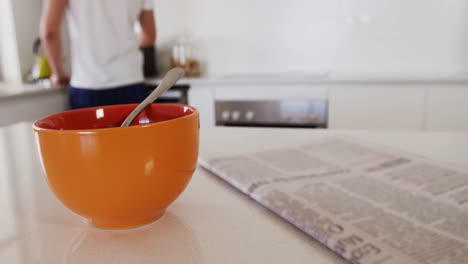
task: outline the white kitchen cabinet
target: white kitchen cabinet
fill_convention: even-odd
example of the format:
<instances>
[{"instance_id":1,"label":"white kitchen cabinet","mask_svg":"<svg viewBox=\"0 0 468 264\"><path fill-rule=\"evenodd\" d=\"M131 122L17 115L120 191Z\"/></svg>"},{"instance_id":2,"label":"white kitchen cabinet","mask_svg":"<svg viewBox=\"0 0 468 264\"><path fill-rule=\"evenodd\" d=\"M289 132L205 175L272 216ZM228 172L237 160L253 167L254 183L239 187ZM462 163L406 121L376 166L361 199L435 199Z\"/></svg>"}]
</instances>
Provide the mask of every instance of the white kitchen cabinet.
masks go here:
<instances>
[{"instance_id":1,"label":"white kitchen cabinet","mask_svg":"<svg viewBox=\"0 0 468 264\"><path fill-rule=\"evenodd\" d=\"M260 83L227 83L207 82L193 82L189 91L189 104L198 108L200 112L201 126L215 126L215 101L238 100L244 101L265 100L298 99L328 99L328 127L334 129L381 129L440 130L468 130L468 85L462 83L458 84L450 83L438 84L424 82L402 83L379 82L321 83L294 83L290 84Z\"/></svg>"},{"instance_id":2,"label":"white kitchen cabinet","mask_svg":"<svg viewBox=\"0 0 468 264\"><path fill-rule=\"evenodd\" d=\"M188 92L188 104L198 109L200 117L200 126L206 127L215 126L215 119L214 98L212 86L200 84L192 84Z\"/></svg>"},{"instance_id":3,"label":"white kitchen cabinet","mask_svg":"<svg viewBox=\"0 0 468 264\"><path fill-rule=\"evenodd\" d=\"M442 86L428 88L427 101L427 105L426 112L427 110L426 128L432 130L461 130L468 131L468 89L467 85L462 85Z\"/></svg>"},{"instance_id":4,"label":"white kitchen cabinet","mask_svg":"<svg viewBox=\"0 0 468 264\"><path fill-rule=\"evenodd\" d=\"M424 86L399 84L353 84L351 85L340 85L330 88L329 95L329 128L336 129L424 129L424 119L425 91Z\"/></svg>"},{"instance_id":5,"label":"white kitchen cabinet","mask_svg":"<svg viewBox=\"0 0 468 264\"><path fill-rule=\"evenodd\" d=\"M7 98L0 98L0 126L4 126L12 123L28 121L34 121L38 118L68 109L68 95L65 90L49 92L41 94L27 94L14 96Z\"/></svg>"},{"instance_id":6,"label":"white kitchen cabinet","mask_svg":"<svg viewBox=\"0 0 468 264\"><path fill-rule=\"evenodd\" d=\"M303 84L274 84L256 83L252 84L246 83L226 83L208 82L206 83L201 82L191 84L189 91L189 104L197 108L200 113L200 120L201 126L215 126L215 101L242 101L265 100L303 99L327 99L327 88L322 86Z\"/></svg>"}]
</instances>

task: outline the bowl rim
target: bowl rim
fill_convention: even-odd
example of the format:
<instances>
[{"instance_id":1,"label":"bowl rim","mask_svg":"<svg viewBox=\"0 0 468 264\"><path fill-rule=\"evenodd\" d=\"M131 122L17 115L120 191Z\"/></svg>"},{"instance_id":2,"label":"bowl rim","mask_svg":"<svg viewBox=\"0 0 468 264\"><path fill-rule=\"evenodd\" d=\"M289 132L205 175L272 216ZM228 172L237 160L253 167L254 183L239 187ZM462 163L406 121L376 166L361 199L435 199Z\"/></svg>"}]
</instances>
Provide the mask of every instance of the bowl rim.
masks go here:
<instances>
[{"instance_id":1,"label":"bowl rim","mask_svg":"<svg viewBox=\"0 0 468 264\"><path fill-rule=\"evenodd\" d=\"M146 124L133 125L126 127L118 127L100 128L78 129L52 129L39 127L37 124L40 121L63 113L83 111L83 109L89 109L87 110L102 108L111 108L124 106L129 105L136 106L139 104L126 104L110 105L91 107L78 109L68 110L51 114L40 118L34 121L32 125L32 129L36 132L57 133L82 134L91 134L113 131L117 129L121 131L134 129L141 128L146 128L150 127L159 126L170 123L185 119L191 118L196 115L200 115L198 109L192 106L183 104L173 103L152 103L158 105L170 105L183 107L187 107L193 110L193 113L183 116L174 118L169 120Z\"/></svg>"}]
</instances>

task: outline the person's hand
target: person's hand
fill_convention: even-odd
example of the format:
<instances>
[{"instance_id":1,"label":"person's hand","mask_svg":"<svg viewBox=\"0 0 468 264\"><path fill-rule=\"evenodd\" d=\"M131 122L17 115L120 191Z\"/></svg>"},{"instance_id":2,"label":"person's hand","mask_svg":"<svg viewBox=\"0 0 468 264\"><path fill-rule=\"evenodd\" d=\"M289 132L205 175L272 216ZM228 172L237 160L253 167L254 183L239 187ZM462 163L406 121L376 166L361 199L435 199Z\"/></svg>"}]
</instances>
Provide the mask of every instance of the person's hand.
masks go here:
<instances>
[{"instance_id":1,"label":"person's hand","mask_svg":"<svg viewBox=\"0 0 468 264\"><path fill-rule=\"evenodd\" d=\"M70 82L70 76L69 76L65 74L53 74L50 79L53 85L56 86L68 86Z\"/></svg>"}]
</instances>

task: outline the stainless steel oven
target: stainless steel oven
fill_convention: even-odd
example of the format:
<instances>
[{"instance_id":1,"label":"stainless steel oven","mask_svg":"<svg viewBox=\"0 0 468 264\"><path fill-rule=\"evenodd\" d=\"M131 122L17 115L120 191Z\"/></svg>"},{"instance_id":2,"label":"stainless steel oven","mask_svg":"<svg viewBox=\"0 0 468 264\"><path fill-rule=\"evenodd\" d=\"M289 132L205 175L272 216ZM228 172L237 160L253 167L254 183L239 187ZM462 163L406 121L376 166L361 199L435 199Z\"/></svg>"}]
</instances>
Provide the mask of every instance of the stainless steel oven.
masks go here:
<instances>
[{"instance_id":1,"label":"stainless steel oven","mask_svg":"<svg viewBox=\"0 0 468 264\"><path fill-rule=\"evenodd\" d=\"M287 100L220 100L215 102L215 118L217 126L272 127L289 127L312 128L327 128L328 124L328 99Z\"/></svg>"}]
</instances>

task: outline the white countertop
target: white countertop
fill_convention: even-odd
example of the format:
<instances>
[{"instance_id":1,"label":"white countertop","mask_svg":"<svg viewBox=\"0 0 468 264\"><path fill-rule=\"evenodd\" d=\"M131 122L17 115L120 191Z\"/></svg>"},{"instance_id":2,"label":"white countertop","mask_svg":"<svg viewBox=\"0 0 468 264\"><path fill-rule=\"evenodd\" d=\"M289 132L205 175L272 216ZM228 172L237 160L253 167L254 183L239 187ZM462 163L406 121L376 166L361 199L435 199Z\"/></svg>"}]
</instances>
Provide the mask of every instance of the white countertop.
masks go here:
<instances>
[{"instance_id":1,"label":"white countertop","mask_svg":"<svg viewBox=\"0 0 468 264\"><path fill-rule=\"evenodd\" d=\"M247 73L245 74L237 74L221 76L203 76L196 78L183 78L177 83L182 84L218 85L225 84L276 84L280 85L284 84L295 85L305 84L312 85L328 84L332 85L359 84L440 84L453 85L468 84L468 78L463 78L459 76L434 76L430 77L414 76L393 76L389 75L375 76L340 74L316 73L303 74L289 73ZM145 81L153 84L159 82L162 78L150 78Z\"/></svg>"},{"instance_id":2,"label":"white countertop","mask_svg":"<svg viewBox=\"0 0 468 264\"><path fill-rule=\"evenodd\" d=\"M369 84L376 85L380 85L419 84L424 85L431 84L454 85L468 85L468 78L440 76L442 77L423 78L416 76L398 77L392 76L369 77L357 75L331 75L318 73L314 74L269 74L244 74L220 76L204 76L197 78L183 78L177 82L183 85L194 85L205 86L233 84L234 85L243 85L247 84L254 85L318 85L326 84L333 85L354 85L358 84L363 85ZM63 87L52 87L49 82L45 81L41 84L12 84L0 83L0 100L9 100L18 97L43 95L51 93L66 92ZM149 84L156 84L160 82L161 78L147 78L145 82Z\"/></svg>"},{"instance_id":3,"label":"white countertop","mask_svg":"<svg viewBox=\"0 0 468 264\"><path fill-rule=\"evenodd\" d=\"M211 174L199 168L185 192L169 209L165 216L152 224L139 228L122 231L109 231L97 229L89 225L81 218L62 206L49 191L39 165L30 123L22 123L0 129L0 250L0 263L16 264L37 263L204 263L310 263L323 264L346 263L318 243ZM233 154L246 150L250 151L279 146L302 143L314 137L337 133L356 137L445 161L468 165L468 133L428 132L336 131L297 129L208 128L201 131L201 155Z\"/></svg>"},{"instance_id":4,"label":"white countertop","mask_svg":"<svg viewBox=\"0 0 468 264\"><path fill-rule=\"evenodd\" d=\"M20 84L9 84L0 82L0 101L8 100L25 97L32 96L45 95L53 93L63 93L67 91L67 89L62 87L54 87L47 83L41 84L32 84L28 83Z\"/></svg>"}]
</instances>

